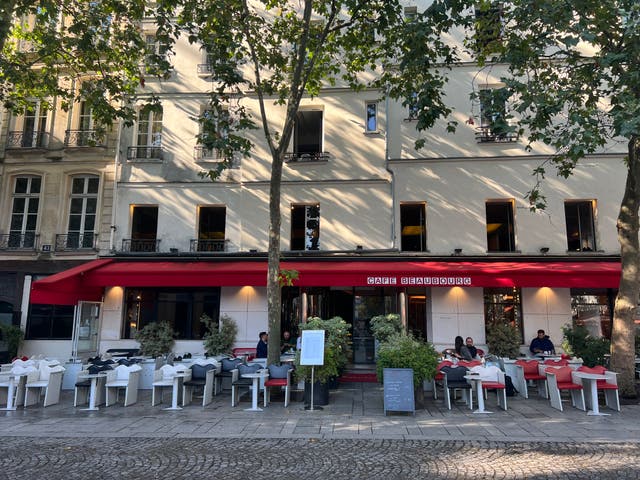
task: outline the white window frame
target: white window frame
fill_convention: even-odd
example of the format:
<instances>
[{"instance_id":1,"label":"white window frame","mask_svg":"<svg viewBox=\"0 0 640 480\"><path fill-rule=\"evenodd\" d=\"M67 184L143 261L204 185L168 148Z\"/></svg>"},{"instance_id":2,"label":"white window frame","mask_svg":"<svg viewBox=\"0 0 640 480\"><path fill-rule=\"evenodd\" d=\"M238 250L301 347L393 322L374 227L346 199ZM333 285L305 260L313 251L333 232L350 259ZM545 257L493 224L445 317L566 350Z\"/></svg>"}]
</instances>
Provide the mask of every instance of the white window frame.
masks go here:
<instances>
[{"instance_id":1,"label":"white window frame","mask_svg":"<svg viewBox=\"0 0 640 480\"><path fill-rule=\"evenodd\" d=\"M164 112L162 106L160 112L153 108L150 108L146 113L146 118L142 117L146 106L141 106L138 110L136 125L135 140L135 146L140 147L162 147L162 141L163 119ZM154 133L154 125L160 124L160 132ZM146 135L147 139L145 143L141 143L140 140L141 135ZM146 123L146 131L144 131L140 128L142 122Z\"/></svg>"},{"instance_id":2,"label":"white window frame","mask_svg":"<svg viewBox=\"0 0 640 480\"><path fill-rule=\"evenodd\" d=\"M43 177L36 175L16 175L13 179L13 185L11 199L11 210L9 216L9 231L10 235L15 234L22 236L32 232L33 236L33 244L26 246L26 237L24 243L20 241L20 248L29 247L34 247L39 226L41 201L40 200L43 189ZM24 207L20 213L22 218L20 230L12 229L12 225L13 216L18 212L14 212L15 201L20 198L25 199ZM38 206L37 210L35 214L36 218L35 224L32 229L27 229L27 225L29 217L29 206L32 200L37 200ZM27 191L23 193L16 192L18 179L27 179ZM39 192L35 193L31 193L33 179L40 179L40 185Z\"/></svg>"},{"instance_id":3,"label":"white window frame","mask_svg":"<svg viewBox=\"0 0 640 480\"><path fill-rule=\"evenodd\" d=\"M379 133L379 116L378 101L365 101L365 133L369 133L371 134L375 133ZM370 119L369 110L370 106L374 108L373 116L375 124L375 128L371 129L369 123L369 117Z\"/></svg>"},{"instance_id":4,"label":"white window frame","mask_svg":"<svg viewBox=\"0 0 640 480\"><path fill-rule=\"evenodd\" d=\"M76 175L71 177L70 185L67 224L67 237L77 234L79 239L84 237L87 233L91 233L94 239L97 234L96 230L98 222L99 206L100 176L87 174L88 175ZM72 213L71 211L73 200L82 199L82 206L80 216L80 225L78 230L71 230L71 219ZM87 204L89 199L95 199L94 226L89 232L86 228L86 220L88 215L87 210ZM83 179L83 189L82 193L74 193L73 188L74 180ZM94 193L89 191L89 184L92 179L98 179L98 190ZM79 240L79 246L76 248L92 248L94 243L89 247L81 246L85 243Z\"/></svg>"}]
</instances>

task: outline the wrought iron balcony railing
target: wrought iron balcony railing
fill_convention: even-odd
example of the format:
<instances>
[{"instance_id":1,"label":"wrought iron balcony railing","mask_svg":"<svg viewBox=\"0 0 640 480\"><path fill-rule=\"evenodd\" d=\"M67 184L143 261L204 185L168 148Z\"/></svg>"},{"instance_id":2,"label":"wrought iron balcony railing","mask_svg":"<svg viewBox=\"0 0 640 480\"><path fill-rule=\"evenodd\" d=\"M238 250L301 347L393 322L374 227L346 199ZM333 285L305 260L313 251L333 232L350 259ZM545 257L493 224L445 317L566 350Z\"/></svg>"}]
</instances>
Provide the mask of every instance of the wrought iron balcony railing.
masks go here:
<instances>
[{"instance_id":1,"label":"wrought iron balcony railing","mask_svg":"<svg viewBox=\"0 0 640 480\"><path fill-rule=\"evenodd\" d=\"M132 146L127 148L127 159L131 160L142 159L163 159L163 150L161 146Z\"/></svg>"},{"instance_id":2,"label":"wrought iron balcony railing","mask_svg":"<svg viewBox=\"0 0 640 480\"><path fill-rule=\"evenodd\" d=\"M209 74L213 73L213 69L214 65L210 63L207 63L203 64L198 64L197 67L197 74L202 75Z\"/></svg>"},{"instance_id":3,"label":"wrought iron balcony railing","mask_svg":"<svg viewBox=\"0 0 640 480\"><path fill-rule=\"evenodd\" d=\"M95 130L67 130L65 133L65 138L64 142L66 147L99 147L106 146L106 141L104 133L100 133Z\"/></svg>"},{"instance_id":4,"label":"wrought iron balcony railing","mask_svg":"<svg viewBox=\"0 0 640 480\"><path fill-rule=\"evenodd\" d=\"M330 154L327 152L300 153L295 152L289 152L291 153L286 153L284 158L285 162L309 162L314 161L325 162L330 159Z\"/></svg>"},{"instance_id":5,"label":"wrought iron balcony railing","mask_svg":"<svg viewBox=\"0 0 640 480\"><path fill-rule=\"evenodd\" d=\"M221 151L217 149L213 149L207 148L203 146L195 146L194 149L194 160L220 160L224 158Z\"/></svg>"},{"instance_id":6,"label":"wrought iron balcony railing","mask_svg":"<svg viewBox=\"0 0 640 480\"><path fill-rule=\"evenodd\" d=\"M98 237L94 232L87 232L83 233L56 234L55 247L55 252L86 250L96 250L96 246Z\"/></svg>"},{"instance_id":7,"label":"wrought iron balcony railing","mask_svg":"<svg viewBox=\"0 0 640 480\"><path fill-rule=\"evenodd\" d=\"M39 235L34 232L28 232L26 233L12 233L0 235L0 251L15 250L37 250L38 247Z\"/></svg>"},{"instance_id":8,"label":"wrought iron balcony railing","mask_svg":"<svg viewBox=\"0 0 640 480\"><path fill-rule=\"evenodd\" d=\"M6 148L9 149L36 148L47 148L48 144L49 136L48 132L10 131L7 136L7 141Z\"/></svg>"},{"instance_id":9,"label":"wrought iron balcony railing","mask_svg":"<svg viewBox=\"0 0 640 480\"><path fill-rule=\"evenodd\" d=\"M159 245L161 240L157 239L122 239L122 252L141 252L154 253L159 251Z\"/></svg>"},{"instance_id":10,"label":"wrought iron balcony railing","mask_svg":"<svg viewBox=\"0 0 640 480\"><path fill-rule=\"evenodd\" d=\"M478 127L476 130L476 141L479 143L509 143L518 141L519 136L517 132L499 132L493 131L489 125L485 127Z\"/></svg>"},{"instance_id":11,"label":"wrought iron balcony railing","mask_svg":"<svg viewBox=\"0 0 640 480\"><path fill-rule=\"evenodd\" d=\"M190 252L222 252L226 251L226 240L222 239L191 239L190 244Z\"/></svg>"}]
</instances>

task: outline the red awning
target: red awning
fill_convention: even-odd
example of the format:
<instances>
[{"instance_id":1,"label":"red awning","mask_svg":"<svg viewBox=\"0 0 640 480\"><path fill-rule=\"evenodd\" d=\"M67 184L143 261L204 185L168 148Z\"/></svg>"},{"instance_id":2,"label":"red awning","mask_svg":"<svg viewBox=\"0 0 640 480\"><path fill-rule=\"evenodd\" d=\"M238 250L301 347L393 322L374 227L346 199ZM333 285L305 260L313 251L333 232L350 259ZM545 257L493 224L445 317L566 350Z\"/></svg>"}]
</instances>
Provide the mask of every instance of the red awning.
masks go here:
<instances>
[{"instance_id":1,"label":"red awning","mask_svg":"<svg viewBox=\"0 0 640 480\"><path fill-rule=\"evenodd\" d=\"M303 287L320 286L379 286L402 287L419 286L442 287L460 286L467 287L512 287L617 288L620 280L620 261L464 261L358 260L322 260L311 259L306 261L283 261L280 268L299 271L299 278L294 285ZM100 301L104 288L112 286L135 287L266 286L267 264L265 260L201 260L197 261L100 259L33 283L31 297L31 303L75 304L79 300Z\"/></svg>"}]
</instances>

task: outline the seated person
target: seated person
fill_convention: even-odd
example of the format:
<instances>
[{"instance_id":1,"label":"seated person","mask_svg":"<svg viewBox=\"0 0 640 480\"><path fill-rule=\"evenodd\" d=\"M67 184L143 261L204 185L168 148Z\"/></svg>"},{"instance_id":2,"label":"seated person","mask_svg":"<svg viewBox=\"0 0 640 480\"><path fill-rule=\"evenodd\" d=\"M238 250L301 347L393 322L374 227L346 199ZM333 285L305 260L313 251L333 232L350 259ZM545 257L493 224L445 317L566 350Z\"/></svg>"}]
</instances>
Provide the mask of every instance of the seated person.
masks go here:
<instances>
[{"instance_id":1,"label":"seated person","mask_svg":"<svg viewBox=\"0 0 640 480\"><path fill-rule=\"evenodd\" d=\"M473 359L469 350L464 343L463 339L460 335L455 338L455 349L446 349L443 354L451 356L460 360L464 360L469 361Z\"/></svg>"},{"instance_id":2,"label":"seated person","mask_svg":"<svg viewBox=\"0 0 640 480\"><path fill-rule=\"evenodd\" d=\"M555 349L553 344L548 335L545 335L545 331L543 329L539 329L537 333L537 337L532 340L529 350L533 355L540 354L546 352L553 354L555 353Z\"/></svg>"},{"instance_id":3,"label":"seated person","mask_svg":"<svg viewBox=\"0 0 640 480\"><path fill-rule=\"evenodd\" d=\"M296 339L292 337L290 332L286 330L283 332L283 336L281 344L281 353L284 353L290 350L295 350L296 348Z\"/></svg>"},{"instance_id":4,"label":"seated person","mask_svg":"<svg viewBox=\"0 0 640 480\"><path fill-rule=\"evenodd\" d=\"M268 354L268 335L265 331L259 333L260 340L259 341L256 348L256 358L267 358Z\"/></svg>"},{"instance_id":5,"label":"seated person","mask_svg":"<svg viewBox=\"0 0 640 480\"><path fill-rule=\"evenodd\" d=\"M473 359L477 358L478 354L478 351L474 344L472 337L467 337L465 341L465 345L468 350L472 358Z\"/></svg>"}]
</instances>

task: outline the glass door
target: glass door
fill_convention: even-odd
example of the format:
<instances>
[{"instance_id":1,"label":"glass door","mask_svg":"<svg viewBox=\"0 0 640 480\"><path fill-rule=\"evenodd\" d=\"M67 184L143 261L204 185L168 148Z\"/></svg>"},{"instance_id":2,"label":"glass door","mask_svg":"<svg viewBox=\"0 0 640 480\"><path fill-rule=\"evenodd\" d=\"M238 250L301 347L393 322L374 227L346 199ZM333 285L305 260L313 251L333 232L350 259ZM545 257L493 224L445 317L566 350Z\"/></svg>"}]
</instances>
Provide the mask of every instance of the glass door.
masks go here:
<instances>
[{"instance_id":1,"label":"glass door","mask_svg":"<svg viewBox=\"0 0 640 480\"><path fill-rule=\"evenodd\" d=\"M94 355L98 354L98 347L100 324L100 318L101 302L79 302L76 308L73 335L73 348L72 355L75 359L79 356Z\"/></svg>"}]
</instances>

